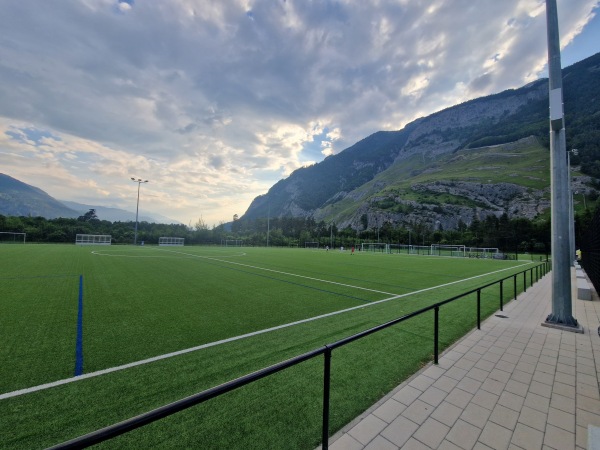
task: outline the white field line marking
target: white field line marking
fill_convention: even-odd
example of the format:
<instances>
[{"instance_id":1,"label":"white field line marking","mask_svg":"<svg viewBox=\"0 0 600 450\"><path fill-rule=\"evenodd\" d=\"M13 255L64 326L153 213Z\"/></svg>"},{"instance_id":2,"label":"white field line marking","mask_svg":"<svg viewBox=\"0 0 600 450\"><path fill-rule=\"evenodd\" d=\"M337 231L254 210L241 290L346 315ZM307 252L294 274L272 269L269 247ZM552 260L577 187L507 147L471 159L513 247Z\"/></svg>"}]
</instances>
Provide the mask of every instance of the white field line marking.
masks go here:
<instances>
[{"instance_id":1,"label":"white field line marking","mask_svg":"<svg viewBox=\"0 0 600 450\"><path fill-rule=\"evenodd\" d=\"M194 257L216 261L248 268L256 269L279 274L325 283L339 286L348 287L355 289L378 293L391 296L394 296L395 294L383 291L347 284L312 277L271 269L241 263L232 261L222 260L215 257L197 255L171 250L163 250L165 251L184 255Z\"/></svg>"},{"instance_id":2,"label":"white field line marking","mask_svg":"<svg viewBox=\"0 0 600 450\"><path fill-rule=\"evenodd\" d=\"M11 398L43 390L62 385L111 373L146 364L223 344L259 335L297 325L325 318L390 301L459 283L483 277L508 270L525 265L531 264L529 261L520 265L491 272L419 290L404 294L394 295L384 299L353 307L273 327L213 342L146 359L85 374L75 377L55 381L32 387L1 394L0 395L0 400Z\"/></svg>"}]
</instances>

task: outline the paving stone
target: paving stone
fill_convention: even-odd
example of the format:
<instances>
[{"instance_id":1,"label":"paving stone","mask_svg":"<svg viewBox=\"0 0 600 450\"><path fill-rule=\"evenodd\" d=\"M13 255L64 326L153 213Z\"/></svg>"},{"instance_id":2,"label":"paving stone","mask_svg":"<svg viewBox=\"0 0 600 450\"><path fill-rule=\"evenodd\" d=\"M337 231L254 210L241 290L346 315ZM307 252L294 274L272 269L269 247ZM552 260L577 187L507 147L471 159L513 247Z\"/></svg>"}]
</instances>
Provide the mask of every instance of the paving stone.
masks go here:
<instances>
[{"instance_id":1,"label":"paving stone","mask_svg":"<svg viewBox=\"0 0 600 450\"><path fill-rule=\"evenodd\" d=\"M499 396L502 392L503 391L506 384L506 382L501 382L491 378L487 378L483 383L480 389L494 394Z\"/></svg>"},{"instance_id":2,"label":"paving stone","mask_svg":"<svg viewBox=\"0 0 600 450\"><path fill-rule=\"evenodd\" d=\"M401 448L418 428L418 425L410 420L402 416L400 416L390 424L381 432L381 436Z\"/></svg>"},{"instance_id":3,"label":"paving stone","mask_svg":"<svg viewBox=\"0 0 600 450\"><path fill-rule=\"evenodd\" d=\"M420 400L416 400L403 411L401 415L409 419L419 425L423 423L435 409L434 407Z\"/></svg>"},{"instance_id":4,"label":"paving stone","mask_svg":"<svg viewBox=\"0 0 600 450\"><path fill-rule=\"evenodd\" d=\"M478 405L472 402L465 408L460 417L463 420L479 428L483 429L491 413L491 410Z\"/></svg>"},{"instance_id":5,"label":"paving stone","mask_svg":"<svg viewBox=\"0 0 600 450\"><path fill-rule=\"evenodd\" d=\"M531 450L537 449L541 449L544 441L544 433L536 429L527 426L521 423L518 423L514 431L512 436L511 443L521 448Z\"/></svg>"},{"instance_id":6,"label":"paving stone","mask_svg":"<svg viewBox=\"0 0 600 450\"><path fill-rule=\"evenodd\" d=\"M408 385L419 390L423 392L432 385L435 381L435 380L426 376L419 376L412 380Z\"/></svg>"},{"instance_id":7,"label":"paving stone","mask_svg":"<svg viewBox=\"0 0 600 450\"><path fill-rule=\"evenodd\" d=\"M557 394L553 394L550 402L550 406L574 414L575 412L575 399L567 397Z\"/></svg>"},{"instance_id":8,"label":"paving stone","mask_svg":"<svg viewBox=\"0 0 600 450\"><path fill-rule=\"evenodd\" d=\"M406 386L400 390L400 391L393 395L393 398L401 403L408 406L422 394L422 391L410 386Z\"/></svg>"},{"instance_id":9,"label":"paving stone","mask_svg":"<svg viewBox=\"0 0 600 450\"><path fill-rule=\"evenodd\" d=\"M491 411L494 407L498 401L499 397L498 395L483 390L479 390L474 396L471 402L483 407Z\"/></svg>"},{"instance_id":10,"label":"paving stone","mask_svg":"<svg viewBox=\"0 0 600 450\"><path fill-rule=\"evenodd\" d=\"M553 385L552 389L553 393L560 394L560 395L572 398L575 396L575 387L570 385L564 384L559 382L555 382Z\"/></svg>"},{"instance_id":11,"label":"paving stone","mask_svg":"<svg viewBox=\"0 0 600 450\"><path fill-rule=\"evenodd\" d=\"M437 407L430 417L448 426L448 427L452 427L464 410L446 401L444 401Z\"/></svg>"},{"instance_id":12,"label":"paving stone","mask_svg":"<svg viewBox=\"0 0 600 450\"><path fill-rule=\"evenodd\" d=\"M447 392L432 386L427 389L418 399L426 403L435 407L439 405L444 399L447 395Z\"/></svg>"},{"instance_id":13,"label":"paving stone","mask_svg":"<svg viewBox=\"0 0 600 450\"><path fill-rule=\"evenodd\" d=\"M489 418L489 420L502 426L508 429L514 429L519 417L519 413L515 411L505 407L501 405L496 405Z\"/></svg>"},{"instance_id":14,"label":"paving stone","mask_svg":"<svg viewBox=\"0 0 600 450\"><path fill-rule=\"evenodd\" d=\"M478 440L482 443L494 449L508 449L513 432L510 430L492 422L488 422L485 426Z\"/></svg>"},{"instance_id":15,"label":"paving stone","mask_svg":"<svg viewBox=\"0 0 600 450\"><path fill-rule=\"evenodd\" d=\"M563 450L568 450L575 449L575 434L571 433L559 428L549 424L546 428L546 431L544 437L544 444L556 449Z\"/></svg>"},{"instance_id":16,"label":"paving stone","mask_svg":"<svg viewBox=\"0 0 600 450\"><path fill-rule=\"evenodd\" d=\"M464 408L471 400L473 398L473 394L469 393L458 388L454 388L448 395L445 400L452 404L461 408Z\"/></svg>"},{"instance_id":17,"label":"paving stone","mask_svg":"<svg viewBox=\"0 0 600 450\"><path fill-rule=\"evenodd\" d=\"M413 437L417 439L419 442L423 443L432 448L437 448L447 435L451 428L444 424L430 417L421 425Z\"/></svg>"},{"instance_id":18,"label":"paving stone","mask_svg":"<svg viewBox=\"0 0 600 450\"><path fill-rule=\"evenodd\" d=\"M518 422L543 432L545 428L547 420L547 414L533 409L525 406L522 409L519 416Z\"/></svg>"},{"instance_id":19,"label":"paving stone","mask_svg":"<svg viewBox=\"0 0 600 450\"><path fill-rule=\"evenodd\" d=\"M596 399L591 398L581 395L576 395L576 403L577 409L582 409L591 412L595 414L600 414L600 401Z\"/></svg>"},{"instance_id":20,"label":"paving stone","mask_svg":"<svg viewBox=\"0 0 600 450\"><path fill-rule=\"evenodd\" d=\"M459 419L451 429L446 437L447 440L463 449L471 449L475 444L482 430L464 421Z\"/></svg>"},{"instance_id":21,"label":"paving stone","mask_svg":"<svg viewBox=\"0 0 600 450\"><path fill-rule=\"evenodd\" d=\"M444 440L440 445L437 450L465 450L451 442L447 440Z\"/></svg>"},{"instance_id":22,"label":"paving stone","mask_svg":"<svg viewBox=\"0 0 600 450\"><path fill-rule=\"evenodd\" d=\"M390 398L375 410L373 414L388 423L392 422L394 420L405 410L407 406L399 402L392 398Z\"/></svg>"},{"instance_id":23,"label":"paving stone","mask_svg":"<svg viewBox=\"0 0 600 450\"><path fill-rule=\"evenodd\" d=\"M470 393L474 394L480 387L482 383L481 382L468 377L465 377L461 379L457 385L457 388L459 388Z\"/></svg>"},{"instance_id":24,"label":"paving stone","mask_svg":"<svg viewBox=\"0 0 600 450\"><path fill-rule=\"evenodd\" d=\"M512 409L516 411L520 411L523 405L525 398L515 394L505 391L501 395L498 401L499 404L508 408Z\"/></svg>"},{"instance_id":25,"label":"paving stone","mask_svg":"<svg viewBox=\"0 0 600 450\"><path fill-rule=\"evenodd\" d=\"M550 385L538 382L539 381L532 380L531 384L529 386L529 392L548 398L550 398L552 394L552 386Z\"/></svg>"},{"instance_id":26,"label":"paving stone","mask_svg":"<svg viewBox=\"0 0 600 450\"><path fill-rule=\"evenodd\" d=\"M524 405L540 411L546 413L547 413L550 405L550 398L544 397L535 393L529 392L525 399Z\"/></svg>"},{"instance_id":27,"label":"paving stone","mask_svg":"<svg viewBox=\"0 0 600 450\"><path fill-rule=\"evenodd\" d=\"M576 432L575 431L575 415L559 410L555 408L550 408L548 412L547 423L572 433Z\"/></svg>"},{"instance_id":28,"label":"paving stone","mask_svg":"<svg viewBox=\"0 0 600 450\"><path fill-rule=\"evenodd\" d=\"M329 445L329 450L361 450L365 447L358 441L348 434L344 434L334 442Z\"/></svg>"},{"instance_id":29,"label":"paving stone","mask_svg":"<svg viewBox=\"0 0 600 450\"><path fill-rule=\"evenodd\" d=\"M398 450L399 447L389 441L380 435L379 435L368 444L363 450Z\"/></svg>"},{"instance_id":30,"label":"paving stone","mask_svg":"<svg viewBox=\"0 0 600 450\"><path fill-rule=\"evenodd\" d=\"M373 439L388 425L386 422L373 415L368 415L350 430L349 429L348 434L365 446L367 444Z\"/></svg>"},{"instance_id":31,"label":"paving stone","mask_svg":"<svg viewBox=\"0 0 600 450\"><path fill-rule=\"evenodd\" d=\"M529 384L519 382L515 380L509 380L504 390L522 397L525 397L527 393L529 388Z\"/></svg>"},{"instance_id":32,"label":"paving stone","mask_svg":"<svg viewBox=\"0 0 600 450\"><path fill-rule=\"evenodd\" d=\"M446 392L451 392L458 383L458 380L456 380L445 375L438 378L438 379L432 386L442 390Z\"/></svg>"}]
</instances>

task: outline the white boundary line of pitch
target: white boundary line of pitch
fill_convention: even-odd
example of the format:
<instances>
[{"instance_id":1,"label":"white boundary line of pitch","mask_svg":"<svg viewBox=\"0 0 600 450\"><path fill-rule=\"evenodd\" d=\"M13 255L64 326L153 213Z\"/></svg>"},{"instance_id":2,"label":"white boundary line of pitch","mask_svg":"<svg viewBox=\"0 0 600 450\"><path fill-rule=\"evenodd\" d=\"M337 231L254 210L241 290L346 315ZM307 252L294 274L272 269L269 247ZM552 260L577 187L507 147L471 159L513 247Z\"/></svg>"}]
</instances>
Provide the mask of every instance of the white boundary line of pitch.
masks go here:
<instances>
[{"instance_id":1,"label":"white boundary line of pitch","mask_svg":"<svg viewBox=\"0 0 600 450\"><path fill-rule=\"evenodd\" d=\"M530 261L522 264L443 284L426 288L408 293L395 295L379 291L304 276L268 269L227 261L217 260L219 261L294 276L345 286L391 295L391 297L345 309L265 329L181 350L138 361L77 376L6 393L0 395L0 400L11 398L91 378L170 358L219 345L255 336L328 317L398 299L455 284L479 278L530 264ZM183 253L188 256L196 256L200 258L215 259L215 258L187 254Z\"/></svg>"}]
</instances>

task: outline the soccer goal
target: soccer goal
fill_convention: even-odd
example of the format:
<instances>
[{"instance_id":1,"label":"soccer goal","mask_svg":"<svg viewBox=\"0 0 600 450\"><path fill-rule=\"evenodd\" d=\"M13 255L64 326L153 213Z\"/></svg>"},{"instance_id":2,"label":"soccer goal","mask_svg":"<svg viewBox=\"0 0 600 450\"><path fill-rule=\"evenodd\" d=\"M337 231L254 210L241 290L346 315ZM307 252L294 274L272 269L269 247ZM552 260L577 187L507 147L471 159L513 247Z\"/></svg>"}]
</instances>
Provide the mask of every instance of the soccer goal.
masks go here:
<instances>
[{"instance_id":1,"label":"soccer goal","mask_svg":"<svg viewBox=\"0 0 600 450\"><path fill-rule=\"evenodd\" d=\"M26 233L14 232L0 232L0 243L25 243L26 241Z\"/></svg>"},{"instance_id":2,"label":"soccer goal","mask_svg":"<svg viewBox=\"0 0 600 450\"><path fill-rule=\"evenodd\" d=\"M227 239L220 241L222 242L222 246L229 247L239 247L243 246L243 240L233 239Z\"/></svg>"},{"instance_id":3,"label":"soccer goal","mask_svg":"<svg viewBox=\"0 0 600 450\"><path fill-rule=\"evenodd\" d=\"M78 245L111 245L111 235L101 235L81 234L77 234L75 244Z\"/></svg>"},{"instance_id":4,"label":"soccer goal","mask_svg":"<svg viewBox=\"0 0 600 450\"><path fill-rule=\"evenodd\" d=\"M452 245L432 244L430 254L432 255L443 256L466 257L466 245Z\"/></svg>"},{"instance_id":5,"label":"soccer goal","mask_svg":"<svg viewBox=\"0 0 600 450\"><path fill-rule=\"evenodd\" d=\"M312 249L317 249L319 248L319 244L318 242L306 241L305 242L305 248Z\"/></svg>"},{"instance_id":6,"label":"soccer goal","mask_svg":"<svg viewBox=\"0 0 600 450\"><path fill-rule=\"evenodd\" d=\"M184 246L184 238L176 237L159 237L159 240L158 245L161 246Z\"/></svg>"},{"instance_id":7,"label":"soccer goal","mask_svg":"<svg viewBox=\"0 0 600 450\"><path fill-rule=\"evenodd\" d=\"M374 252L389 253L389 245L385 243L370 243L366 242L368 243L361 243L361 251Z\"/></svg>"},{"instance_id":8,"label":"soccer goal","mask_svg":"<svg viewBox=\"0 0 600 450\"><path fill-rule=\"evenodd\" d=\"M500 252L498 248L488 248L468 247L466 251L469 257L474 258L496 258Z\"/></svg>"}]
</instances>

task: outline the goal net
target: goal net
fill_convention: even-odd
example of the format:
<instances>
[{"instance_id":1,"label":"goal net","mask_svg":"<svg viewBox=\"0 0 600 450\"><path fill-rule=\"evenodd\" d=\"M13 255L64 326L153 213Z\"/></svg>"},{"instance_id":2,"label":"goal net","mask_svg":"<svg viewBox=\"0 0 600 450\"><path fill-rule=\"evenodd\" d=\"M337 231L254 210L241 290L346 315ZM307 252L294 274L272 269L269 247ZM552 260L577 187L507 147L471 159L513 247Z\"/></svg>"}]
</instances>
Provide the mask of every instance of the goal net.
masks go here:
<instances>
[{"instance_id":1,"label":"goal net","mask_svg":"<svg viewBox=\"0 0 600 450\"><path fill-rule=\"evenodd\" d=\"M0 232L0 243L25 243L26 241L26 233L14 232Z\"/></svg>"},{"instance_id":2,"label":"goal net","mask_svg":"<svg viewBox=\"0 0 600 450\"><path fill-rule=\"evenodd\" d=\"M159 240L158 245L161 246L184 246L184 238L176 237L159 237Z\"/></svg>"},{"instance_id":3,"label":"goal net","mask_svg":"<svg viewBox=\"0 0 600 450\"><path fill-rule=\"evenodd\" d=\"M468 247L466 250L468 256L472 258L497 258L500 253L499 248L488 248Z\"/></svg>"},{"instance_id":4,"label":"goal net","mask_svg":"<svg viewBox=\"0 0 600 450\"><path fill-rule=\"evenodd\" d=\"M317 242L305 241L305 248L316 249L320 248L319 247L319 243Z\"/></svg>"},{"instance_id":5,"label":"goal net","mask_svg":"<svg viewBox=\"0 0 600 450\"><path fill-rule=\"evenodd\" d=\"M101 235L81 234L77 234L75 244L78 245L111 245L111 235Z\"/></svg>"},{"instance_id":6,"label":"goal net","mask_svg":"<svg viewBox=\"0 0 600 450\"><path fill-rule=\"evenodd\" d=\"M385 243L361 243L361 251L389 253L389 245Z\"/></svg>"},{"instance_id":7,"label":"goal net","mask_svg":"<svg viewBox=\"0 0 600 450\"><path fill-rule=\"evenodd\" d=\"M229 247L239 247L243 246L243 240L231 239L221 240L222 244L222 246Z\"/></svg>"},{"instance_id":8,"label":"goal net","mask_svg":"<svg viewBox=\"0 0 600 450\"><path fill-rule=\"evenodd\" d=\"M466 255L466 245L452 245L432 244L430 255L444 256L465 257Z\"/></svg>"}]
</instances>

